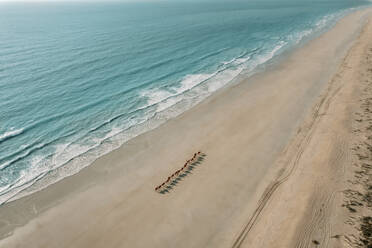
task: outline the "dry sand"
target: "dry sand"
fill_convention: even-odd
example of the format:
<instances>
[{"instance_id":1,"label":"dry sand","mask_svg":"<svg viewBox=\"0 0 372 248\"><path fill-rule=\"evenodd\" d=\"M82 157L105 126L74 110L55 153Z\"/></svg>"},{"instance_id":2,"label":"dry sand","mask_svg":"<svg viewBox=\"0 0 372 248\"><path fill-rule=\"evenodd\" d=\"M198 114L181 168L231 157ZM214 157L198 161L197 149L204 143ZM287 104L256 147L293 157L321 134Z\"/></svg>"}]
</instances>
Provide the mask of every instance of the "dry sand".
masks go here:
<instances>
[{"instance_id":1,"label":"dry sand","mask_svg":"<svg viewBox=\"0 0 372 248\"><path fill-rule=\"evenodd\" d=\"M371 178L372 160L372 17L364 27L361 34L347 54L339 68L322 95L321 100L313 109L302 125L302 129L293 142L281 157L281 162L286 167L284 173L276 181L280 186L272 185L274 192L262 209L259 218L251 227L248 234L240 241L238 247L372 247L372 182Z\"/></svg>"},{"instance_id":2,"label":"dry sand","mask_svg":"<svg viewBox=\"0 0 372 248\"><path fill-rule=\"evenodd\" d=\"M357 218L353 225L344 223L367 209L360 206L351 214L346 196L342 191L352 186L347 183L348 178L355 176L351 164L354 158L352 147L356 140L352 126L354 109L361 108L358 91L361 86L361 73L371 73L366 66L358 67L367 55L365 51L372 40L372 24L368 24L360 36L363 25L370 13L369 9L354 13L344 18L331 30L288 55L281 63L273 65L264 72L220 91L216 94L186 113L156 129L134 139L119 149L97 160L94 164L77 174L34 194L0 207L0 248L25 247L29 248L106 247L172 247L288 247L341 246L351 242L357 242ZM167 194L155 193L154 188L168 176L183 165L197 150L203 151L207 156ZM352 240L346 233L355 234L356 240ZM362 139L364 131L358 137Z\"/></svg>"}]
</instances>

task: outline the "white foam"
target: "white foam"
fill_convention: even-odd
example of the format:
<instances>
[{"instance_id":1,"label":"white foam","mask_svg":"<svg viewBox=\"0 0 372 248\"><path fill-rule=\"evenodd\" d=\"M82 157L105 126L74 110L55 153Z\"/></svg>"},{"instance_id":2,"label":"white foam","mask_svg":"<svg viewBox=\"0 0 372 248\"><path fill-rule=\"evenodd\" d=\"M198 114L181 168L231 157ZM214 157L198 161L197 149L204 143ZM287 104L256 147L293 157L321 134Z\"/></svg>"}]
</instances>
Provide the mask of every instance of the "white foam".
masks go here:
<instances>
[{"instance_id":1,"label":"white foam","mask_svg":"<svg viewBox=\"0 0 372 248\"><path fill-rule=\"evenodd\" d=\"M304 38L311 34L313 31L312 29L308 29L297 33L295 33L289 36L289 39L293 41L296 44L300 43L303 39Z\"/></svg>"},{"instance_id":2,"label":"white foam","mask_svg":"<svg viewBox=\"0 0 372 248\"><path fill-rule=\"evenodd\" d=\"M245 58L240 58L235 60L235 64L240 65L248 61L251 57L249 56Z\"/></svg>"},{"instance_id":3,"label":"white foam","mask_svg":"<svg viewBox=\"0 0 372 248\"><path fill-rule=\"evenodd\" d=\"M225 86L241 73L244 69L244 67L243 66L234 70L232 69L226 70L221 73L214 78L216 79L212 81L207 85L208 87L208 93L210 94Z\"/></svg>"},{"instance_id":4,"label":"white foam","mask_svg":"<svg viewBox=\"0 0 372 248\"><path fill-rule=\"evenodd\" d=\"M147 98L148 105L146 107L157 103L162 101L171 96L172 96L172 93L168 91L164 90L160 90L154 89L156 90L152 90L144 91L142 94L142 96Z\"/></svg>"},{"instance_id":5,"label":"white foam","mask_svg":"<svg viewBox=\"0 0 372 248\"><path fill-rule=\"evenodd\" d=\"M226 61L222 63L225 65L227 65L232 63L236 61L236 58L231 59L230 61Z\"/></svg>"},{"instance_id":6,"label":"white foam","mask_svg":"<svg viewBox=\"0 0 372 248\"><path fill-rule=\"evenodd\" d=\"M181 83L181 87L177 89L177 93L181 93L185 92L185 91L193 88L203 82L209 79L215 75L216 75L217 72L209 74L198 74L188 75L183 79Z\"/></svg>"},{"instance_id":7,"label":"white foam","mask_svg":"<svg viewBox=\"0 0 372 248\"><path fill-rule=\"evenodd\" d=\"M0 192L0 204L6 202L14 196L31 185L37 180L41 178L47 173L48 169L49 168L45 167L42 170L37 166L36 165L43 161L44 157L42 156L34 156L30 161L30 166L25 170L20 171L20 175L16 182L10 187L3 187L1 191Z\"/></svg>"},{"instance_id":8,"label":"white foam","mask_svg":"<svg viewBox=\"0 0 372 248\"><path fill-rule=\"evenodd\" d=\"M45 144L44 143L40 143L33 148L31 148L27 150L18 156L12 159L7 161L4 163L0 165L0 170L4 169L5 168L16 161L18 161L18 160L26 157L35 149L41 148L44 147ZM21 150L27 148L27 145L23 145L22 147L21 145ZM0 189L0 193L2 192Z\"/></svg>"},{"instance_id":9,"label":"white foam","mask_svg":"<svg viewBox=\"0 0 372 248\"><path fill-rule=\"evenodd\" d=\"M103 146L103 149L99 149L104 141L108 140L122 133L123 128L113 127L103 138L92 138L84 137L78 140L89 140L89 144L83 145L71 142L54 145L53 154L37 155L30 158L29 162L30 166L20 172L20 175L16 183L10 186L8 185L0 188L0 205L5 202L6 202L18 199L33 192L40 190L66 177L76 173L93 162L98 157L118 147L127 140L115 146ZM49 178L41 185L34 187L33 186L38 180L48 174L61 168L62 167L69 167L66 169L62 169L63 173L57 176ZM134 125L134 121L128 123Z\"/></svg>"},{"instance_id":10,"label":"white foam","mask_svg":"<svg viewBox=\"0 0 372 248\"><path fill-rule=\"evenodd\" d=\"M14 130L14 128L11 128L10 131L8 131L4 133L1 135L0 136L0 142L11 137L21 134L24 130L25 129L20 128L22 129L18 129Z\"/></svg>"},{"instance_id":11,"label":"white foam","mask_svg":"<svg viewBox=\"0 0 372 248\"><path fill-rule=\"evenodd\" d=\"M258 56L251 61L253 62L249 64L247 70L249 72L253 71L256 68L261 65L266 63L276 56L280 51L283 48L289 43L285 41L279 41L279 45L278 43L272 50L268 51L265 53L257 55Z\"/></svg>"},{"instance_id":12,"label":"white foam","mask_svg":"<svg viewBox=\"0 0 372 248\"><path fill-rule=\"evenodd\" d=\"M229 61L222 62L222 64L226 66L229 65L239 65L247 61L251 58L250 56L244 57L243 58L243 54L239 56L235 58L234 58Z\"/></svg>"},{"instance_id":13,"label":"white foam","mask_svg":"<svg viewBox=\"0 0 372 248\"><path fill-rule=\"evenodd\" d=\"M247 69L251 70L273 58L278 52L282 48L288 43L284 41L280 41L272 50L264 54L257 56L249 65L249 69L247 66L252 57L248 55L245 57L239 56L228 61L222 62L222 67L212 73L196 74L187 75L183 78L178 86L174 86L167 89L156 89L146 90L141 93L141 96L146 98L148 103L147 107L152 105L156 105L156 112L158 113L163 112L185 100L185 98L191 97L198 98L198 95L202 95L204 98L227 84L237 77L241 72ZM187 96L188 94L193 96Z\"/></svg>"},{"instance_id":14,"label":"white foam","mask_svg":"<svg viewBox=\"0 0 372 248\"><path fill-rule=\"evenodd\" d=\"M174 97L184 93L200 84L214 76L218 72L211 74L194 74L185 76L178 87L176 86L170 88L166 90L160 89L155 89L143 91L141 95L147 99L148 106L157 104L157 108L156 112L160 112L168 108L181 100L180 98L178 99L174 98Z\"/></svg>"},{"instance_id":15,"label":"white foam","mask_svg":"<svg viewBox=\"0 0 372 248\"><path fill-rule=\"evenodd\" d=\"M312 34L316 33L325 29L330 22L336 20L340 17L345 13L347 12L343 11L338 11L340 12L333 13L322 17L320 20L316 21L312 28L306 29L302 31L293 34L289 36L289 40L293 41L296 44L300 43L304 38L308 37Z\"/></svg>"}]
</instances>

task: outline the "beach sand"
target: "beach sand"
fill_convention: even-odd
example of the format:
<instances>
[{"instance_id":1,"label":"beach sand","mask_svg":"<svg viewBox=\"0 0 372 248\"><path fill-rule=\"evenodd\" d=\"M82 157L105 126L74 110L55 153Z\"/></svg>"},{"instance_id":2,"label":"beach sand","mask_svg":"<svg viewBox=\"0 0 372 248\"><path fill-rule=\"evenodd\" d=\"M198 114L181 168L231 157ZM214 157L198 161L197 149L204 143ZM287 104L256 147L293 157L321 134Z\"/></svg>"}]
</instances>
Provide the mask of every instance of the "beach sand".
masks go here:
<instances>
[{"instance_id":1,"label":"beach sand","mask_svg":"<svg viewBox=\"0 0 372 248\"><path fill-rule=\"evenodd\" d=\"M350 239L345 233L357 234L357 221L353 225L344 223L358 213L341 206L348 197L342 192L350 186L347 180L355 175L351 163L354 158L352 147L356 139L353 130L354 110L360 108L358 90L361 86L361 73L369 73L365 59L367 46L372 47L372 22L365 25L371 10L362 10L349 15L341 20L331 30L287 55L264 71L222 90L187 112L156 129L135 138L120 148L99 159L76 175L67 178L41 191L0 207L0 247L54 248L81 247L162 247L307 247L346 246ZM166 194L157 193L153 189L179 168L199 150L206 154L205 158Z\"/></svg>"}]
</instances>

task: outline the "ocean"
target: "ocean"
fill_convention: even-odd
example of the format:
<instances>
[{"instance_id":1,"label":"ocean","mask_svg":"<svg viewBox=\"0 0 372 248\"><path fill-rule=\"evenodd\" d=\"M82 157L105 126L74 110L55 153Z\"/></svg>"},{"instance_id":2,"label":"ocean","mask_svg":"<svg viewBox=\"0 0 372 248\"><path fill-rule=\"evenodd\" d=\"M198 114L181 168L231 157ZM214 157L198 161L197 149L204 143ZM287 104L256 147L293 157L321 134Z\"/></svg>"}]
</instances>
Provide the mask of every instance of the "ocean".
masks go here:
<instances>
[{"instance_id":1,"label":"ocean","mask_svg":"<svg viewBox=\"0 0 372 248\"><path fill-rule=\"evenodd\" d=\"M166 2L116 2L0 3L0 204L20 198L76 173L99 157L119 147L130 139L156 127L189 109L218 90L254 73L282 54L329 29L340 17L371 3L363 0L331 0L311 1L307 0L217 1L191 2L174 0Z\"/></svg>"}]
</instances>

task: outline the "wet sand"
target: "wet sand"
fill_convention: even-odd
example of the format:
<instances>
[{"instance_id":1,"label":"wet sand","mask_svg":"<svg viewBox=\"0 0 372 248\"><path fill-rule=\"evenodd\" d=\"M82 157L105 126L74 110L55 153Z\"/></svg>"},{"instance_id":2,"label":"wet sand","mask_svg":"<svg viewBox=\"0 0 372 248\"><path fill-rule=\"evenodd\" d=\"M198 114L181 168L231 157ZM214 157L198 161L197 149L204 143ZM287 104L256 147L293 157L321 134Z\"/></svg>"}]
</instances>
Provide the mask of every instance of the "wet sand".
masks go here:
<instances>
[{"instance_id":1,"label":"wet sand","mask_svg":"<svg viewBox=\"0 0 372 248\"><path fill-rule=\"evenodd\" d=\"M117 150L102 157L79 173L34 194L0 207L0 247L132 247L292 247L300 244L309 247L315 246L314 240L323 246L346 240L331 238L334 230L344 230L339 220L349 218L347 207L340 207L333 211L346 196L337 194L341 186L346 187L342 173L346 174L350 156L347 152L353 142L345 123L351 120L348 103L357 102L354 90L360 78L354 73L357 62L362 60L364 48L370 40L370 24L364 26L371 11L363 9L344 18L331 30L293 52L265 71L222 90L187 112L154 130L135 138ZM156 193L153 189L183 165L199 149L206 155L165 194ZM335 213L340 213L341 218L336 218Z\"/></svg>"}]
</instances>

